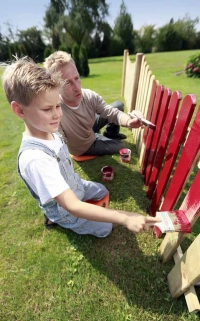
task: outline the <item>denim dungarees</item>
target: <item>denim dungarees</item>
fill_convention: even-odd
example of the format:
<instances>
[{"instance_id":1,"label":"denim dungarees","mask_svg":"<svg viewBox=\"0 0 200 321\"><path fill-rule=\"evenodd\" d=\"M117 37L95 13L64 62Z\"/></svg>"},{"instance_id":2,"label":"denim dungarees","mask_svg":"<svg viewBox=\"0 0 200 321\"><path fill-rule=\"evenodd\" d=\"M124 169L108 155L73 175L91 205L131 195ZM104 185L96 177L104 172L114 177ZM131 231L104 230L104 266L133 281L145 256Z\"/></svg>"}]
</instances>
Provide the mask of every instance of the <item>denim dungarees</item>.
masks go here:
<instances>
[{"instance_id":1,"label":"denim dungarees","mask_svg":"<svg viewBox=\"0 0 200 321\"><path fill-rule=\"evenodd\" d=\"M68 212L64 209L54 200L49 201L48 203L42 204L38 196L34 192L22 176L20 172L19 163L19 158L22 152L28 149L38 149L43 151L57 160L59 165L60 171L63 177L71 189L76 195L79 200L95 199L96 200L100 199L106 195L107 189L101 184L88 181L82 180L77 173L75 173L68 149L62 138L62 136L58 133L57 133L61 139L63 144L60 150L57 154L52 150L45 145L41 143L34 140L28 140L22 141L19 151L18 156L18 172L20 176L26 185L31 194L38 202L40 207L44 213L51 221L56 223L63 227L68 228L79 234L90 234L94 235L98 237L105 237L111 232L112 228L112 224L108 223L89 221L88 220L75 217Z\"/></svg>"}]
</instances>

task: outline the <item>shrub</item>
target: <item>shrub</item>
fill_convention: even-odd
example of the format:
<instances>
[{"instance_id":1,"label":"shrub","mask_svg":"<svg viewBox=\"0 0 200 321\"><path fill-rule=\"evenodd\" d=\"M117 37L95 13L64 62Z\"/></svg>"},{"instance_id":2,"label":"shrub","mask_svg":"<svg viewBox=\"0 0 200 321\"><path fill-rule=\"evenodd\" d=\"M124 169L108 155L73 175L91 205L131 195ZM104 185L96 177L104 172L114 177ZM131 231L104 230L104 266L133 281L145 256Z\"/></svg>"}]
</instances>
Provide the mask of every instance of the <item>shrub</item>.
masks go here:
<instances>
[{"instance_id":1,"label":"shrub","mask_svg":"<svg viewBox=\"0 0 200 321\"><path fill-rule=\"evenodd\" d=\"M80 75L81 75L81 69L80 65L79 52L80 49L77 43L75 43L72 48L72 57L76 65L76 67Z\"/></svg>"},{"instance_id":2,"label":"shrub","mask_svg":"<svg viewBox=\"0 0 200 321\"><path fill-rule=\"evenodd\" d=\"M90 76L89 75L90 70L89 69L88 61L87 52L85 46L81 45L80 50L79 58L80 60L81 76L86 77Z\"/></svg>"},{"instance_id":3,"label":"shrub","mask_svg":"<svg viewBox=\"0 0 200 321\"><path fill-rule=\"evenodd\" d=\"M44 61L52 52L52 51L50 47L46 47L44 51Z\"/></svg>"},{"instance_id":4,"label":"shrub","mask_svg":"<svg viewBox=\"0 0 200 321\"><path fill-rule=\"evenodd\" d=\"M200 78L200 53L197 53L197 54L190 56L190 57L185 68L185 70L187 77L189 77Z\"/></svg>"}]
</instances>

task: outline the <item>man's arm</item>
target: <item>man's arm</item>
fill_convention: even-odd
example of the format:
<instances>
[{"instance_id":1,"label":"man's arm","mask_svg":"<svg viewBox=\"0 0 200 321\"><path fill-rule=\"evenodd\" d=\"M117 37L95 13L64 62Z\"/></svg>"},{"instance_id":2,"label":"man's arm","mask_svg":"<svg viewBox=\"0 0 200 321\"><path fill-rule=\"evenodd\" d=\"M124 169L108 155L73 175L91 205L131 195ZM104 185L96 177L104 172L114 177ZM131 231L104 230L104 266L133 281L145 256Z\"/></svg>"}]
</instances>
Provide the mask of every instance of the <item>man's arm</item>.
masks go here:
<instances>
[{"instance_id":1,"label":"man's arm","mask_svg":"<svg viewBox=\"0 0 200 321\"><path fill-rule=\"evenodd\" d=\"M154 223L160 221L154 217L146 216L133 212L129 212L117 210L110 209L98 206L84 202L80 201L72 191L69 189L54 198L59 204L61 206L73 215L73 216L93 221L114 223L125 226L128 229L134 233L137 233L149 230L150 226Z\"/></svg>"}]
</instances>

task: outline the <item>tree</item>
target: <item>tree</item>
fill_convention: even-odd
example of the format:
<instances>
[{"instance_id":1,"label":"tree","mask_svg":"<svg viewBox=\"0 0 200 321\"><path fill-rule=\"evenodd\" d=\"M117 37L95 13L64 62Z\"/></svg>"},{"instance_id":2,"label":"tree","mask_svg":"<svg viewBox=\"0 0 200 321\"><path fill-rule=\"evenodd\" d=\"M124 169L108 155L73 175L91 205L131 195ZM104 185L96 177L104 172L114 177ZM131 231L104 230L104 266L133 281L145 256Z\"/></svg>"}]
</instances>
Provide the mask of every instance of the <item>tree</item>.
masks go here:
<instances>
[{"instance_id":1,"label":"tree","mask_svg":"<svg viewBox=\"0 0 200 321\"><path fill-rule=\"evenodd\" d=\"M64 13L66 5L66 1L64 0L51 0L50 4L47 9L45 13L44 21L45 23L45 32L48 38L50 38L53 49L56 50L58 49L61 43L60 40L60 36L59 31L57 27L57 25L61 16L65 14Z\"/></svg>"},{"instance_id":2,"label":"tree","mask_svg":"<svg viewBox=\"0 0 200 321\"><path fill-rule=\"evenodd\" d=\"M114 33L114 37L115 39L119 39L123 46L123 50L126 49L128 49L130 54L134 52L134 32L132 20L131 15L127 13L127 9L123 0L122 1L122 3L121 3L119 16L117 17L115 21L113 33ZM123 54L123 53L124 52L120 53Z\"/></svg>"},{"instance_id":3,"label":"tree","mask_svg":"<svg viewBox=\"0 0 200 321\"><path fill-rule=\"evenodd\" d=\"M137 32L135 39L136 51L138 52L147 53L151 53L153 48L156 31L155 28L154 30L155 25L147 25L149 26L144 26L138 31Z\"/></svg>"},{"instance_id":4,"label":"tree","mask_svg":"<svg viewBox=\"0 0 200 321\"><path fill-rule=\"evenodd\" d=\"M199 22L199 18L197 18L193 20L187 15L186 14L184 18L178 20L174 25L175 30L177 31L180 37L182 42L181 47L182 50L187 50L192 49L195 47L196 37L196 32L195 27L198 22Z\"/></svg>"},{"instance_id":5,"label":"tree","mask_svg":"<svg viewBox=\"0 0 200 321\"><path fill-rule=\"evenodd\" d=\"M108 6L104 0L66 0L67 5L67 9L68 15L64 17L64 22L63 27L65 30L71 37L79 46L84 42L86 42L90 35L100 29L105 19L106 15L108 15Z\"/></svg>"},{"instance_id":6,"label":"tree","mask_svg":"<svg viewBox=\"0 0 200 321\"><path fill-rule=\"evenodd\" d=\"M79 58L79 47L77 43L76 42L73 46L72 51L72 57L76 65L76 67L80 75L81 75L80 59Z\"/></svg>"},{"instance_id":7,"label":"tree","mask_svg":"<svg viewBox=\"0 0 200 321\"><path fill-rule=\"evenodd\" d=\"M174 25L174 22L172 18L169 23L158 29L155 40L156 51L170 51L181 50L181 44L182 44L181 40L180 35L176 29Z\"/></svg>"},{"instance_id":8,"label":"tree","mask_svg":"<svg viewBox=\"0 0 200 321\"><path fill-rule=\"evenodd\" d=\"M84 45L81 45L79 55L80 64L81 76L86 77L90 76L89 75L90 70L89 69L87 53L86 49Z\"/></svg>"},{"instance_id":9,"label":"tree","mask_svg":"<svg viewBox=\"0 0 200 321\"><path fill-rule=\"evenodd\" d=\"M21 48L25 48L26 52L27 55L32 58L37 62L39 62L43 61L44 54L44 50L46 46L43 41L42 39L42 35L41 31L36 28L38 27L31 27L33 28L29 28L26 30L22 30L17 32L18 39L17 44L18 42L18 51L21 45Z\"/></svg>"}]
</instances>

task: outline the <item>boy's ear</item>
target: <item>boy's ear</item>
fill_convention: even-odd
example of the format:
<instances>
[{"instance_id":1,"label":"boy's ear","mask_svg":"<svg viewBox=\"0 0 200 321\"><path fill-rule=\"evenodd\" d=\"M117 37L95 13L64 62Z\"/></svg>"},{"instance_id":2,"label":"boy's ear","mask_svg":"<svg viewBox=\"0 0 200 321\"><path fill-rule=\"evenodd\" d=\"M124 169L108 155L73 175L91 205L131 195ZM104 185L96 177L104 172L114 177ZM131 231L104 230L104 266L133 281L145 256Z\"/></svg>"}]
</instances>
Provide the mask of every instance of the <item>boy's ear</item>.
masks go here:
<instances>
[{"instance_id":1,"label":"boy's ear","mask_svg":"<svg viewBox=\"0 0 200 321\"><path fill-rule=\"evenodd\" d=\"M20 104L15 101L12 101L10 105L11 105L11 108L12 110L16 115L22 119L26 118L25 117L24 113L23 108Z\"/></svg>"}]
</instances>

